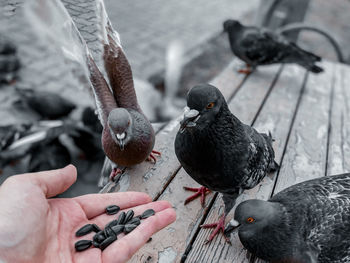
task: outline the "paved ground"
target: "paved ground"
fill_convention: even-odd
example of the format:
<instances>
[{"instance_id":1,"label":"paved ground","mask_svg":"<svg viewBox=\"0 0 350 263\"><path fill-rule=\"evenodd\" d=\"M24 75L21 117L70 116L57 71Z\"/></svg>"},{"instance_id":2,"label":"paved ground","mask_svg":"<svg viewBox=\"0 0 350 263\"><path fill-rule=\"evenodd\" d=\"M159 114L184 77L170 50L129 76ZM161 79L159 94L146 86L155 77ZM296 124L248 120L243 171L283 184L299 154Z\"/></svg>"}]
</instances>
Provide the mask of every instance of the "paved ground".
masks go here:
<instances>
[{"instance_id":1,"label":"paved ground","mask_svg":"<svg viewBox=\"0 0 350 263\"><path fill-rule=\"evenodd\" d=\"M114 27L120 34L122 43L132 67L135 76L139 78L146 79L154 73L161 70L164 66L164 57L167 44L171 41L176 39L184 42L187 50L188 50L204 42L222 30L222 22L228 18L243 18L247 12L253 10L258 4L259 0L223 0L219 1L203 0L170 0L166 1L160 0L150 0L146 1L138 0L105 0L106 7Z\"/></svg>"}]
</instances>

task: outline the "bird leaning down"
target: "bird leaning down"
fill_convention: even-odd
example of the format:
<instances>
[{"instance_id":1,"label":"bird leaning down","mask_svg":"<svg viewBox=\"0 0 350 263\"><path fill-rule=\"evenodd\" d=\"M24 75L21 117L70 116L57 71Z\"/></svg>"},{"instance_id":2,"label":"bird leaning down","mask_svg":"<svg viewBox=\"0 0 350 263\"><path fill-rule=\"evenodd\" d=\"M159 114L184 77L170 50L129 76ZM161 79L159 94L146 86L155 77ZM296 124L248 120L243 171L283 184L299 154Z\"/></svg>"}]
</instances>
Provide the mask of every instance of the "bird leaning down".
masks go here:
<instances>
[{"instance_id":1,"label":"bird leaning down","mask_svg":"<svg viewBox=\"0 0 350 263\"><path fill-rule=\"evenodd\" d=\"M99 112L100 120L103 126L102 139L102 146L105 153L109 160L123 168L139 164L147 159L156 160L153 154L161 154L153 150L155 139L154 131L149 121L143 113L138 104L134 88L131 68L123 51L114 38L112 27L107 27L108 41L104 46L104 53L103 57L111 88L111 90L106 81L91 57L89 57L88 62L90 73L90 78L93 85L97 107ZM121 169L113 168L111 175L112 180L118 173L122 173Z\"/></svg>"},{"instance_id":2,"label":"bird leaning down","mask_svg":"<svg viewBox=\"0 0 350 263\"><path fill-rule=\"evenodd\" d=\"M239 237L245 248L260 258L272 262L294 262L307 263L311 262L328 263L341 263L350 262L350 173L338 175L323 177L296 184L280 192L267 201L259 200L247 200L238 205L235 211L235 219L231 221L233 227L229 230L238 229Z\"/></svg>"},{"instance_id":3,"label":"bird leaning down","mask_svg":"<svg viewBox=\"0 0 350 263\"><path fill-rule=\"evenodd\" d=\"M195 181L204 186L198 189L196 194L186 200L185 204L196 196L201 195L203 206L205 193L208 189L222 193L225 206L225 211L218 223L201 226L207 228L215 228L208 241L211 241L220 230L224 231L225 217L234 205L238 196L243 190L253 188L263 179L268 172L278 169L278 165L274 160L274 153L271 135L259 133L252 127L244 124L231 113L223 96L217 88L208 84L201 84L192 88L187 95L187 104L188 108L185 114L175 140L175 153L181 164L186 171ZM188 190L195 190L194 187Z\"/></svg>"},{"instance_id":4,"label":"bird leaning down","mask_svg":"<svg viewBox=\"0 0 350 263\"><path fill-rule=\"evenodd\" d=\"M242 60L247 64L247 69L240 70L239 72L249 74L259 65L267 65L277 63L296 63L314 73L319 73L323 71L323 69L315 64L316 62L321 61L322 58L310 52L303 50L294 43L289 41L283 36L281 34L277 34L264 28L260 28L252 26L244 26L239 21L233 20L226 20L223 24L224 30L228 35L231 49L235 56L236 56Z\"/></svg>"}]
</instances>

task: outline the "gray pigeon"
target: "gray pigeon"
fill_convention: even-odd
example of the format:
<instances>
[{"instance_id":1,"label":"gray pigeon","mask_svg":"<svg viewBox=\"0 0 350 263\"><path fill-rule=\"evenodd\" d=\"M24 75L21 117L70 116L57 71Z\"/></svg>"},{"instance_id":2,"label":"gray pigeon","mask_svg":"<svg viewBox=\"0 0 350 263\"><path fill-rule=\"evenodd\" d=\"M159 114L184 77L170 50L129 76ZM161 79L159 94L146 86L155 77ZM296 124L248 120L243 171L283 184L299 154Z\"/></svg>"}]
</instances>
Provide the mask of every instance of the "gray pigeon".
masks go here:
<instances>
[{"instance_id":1,"label":"gray pigeon","mask_svg":"<svg viewBox=\"0 0 350 263\"><path fill-rule=\"evenodd\" d=\"M228 20L223 23L224 31L228 33L229 40L231 49L235 56L236 56L242 60L247 64L247 70L240 70L241 73L249 73L260 65L267 65L277 63L296 63L314 73L319 73L323 71L323 69L315 64L316 62L321 61L321 57L300 48L294 43L289 41L282 35L273 33L272 31L252 26L245 26L235 20Z\"/></svg>"},{"instance_id":2,"label":"gray pigeon","mask_svg":"<svg viewBox=\"0 0 350 263\"><path fill-rule=\"evenodd\" d=\"M230 222L238 231L239 237L243 245L252 253L262 259L272 262L298 262L341 263L350 262L350 173L333 176L329 176L303 182L292 186L282 191L267 201L259 200L247 200L238 205L235 211L235 219Z\"/></svg>"},{"instance_id":3,"label":"gray pigeon","mask_svg":"<svg viewBox=\"0 0 350 263\"><path fill-rule=\"evenodd\" d=\"M194 87L190 90L187 96L187 104L188 108L184 115L184 118L175 140L175 153L181 164L188 174L196 181L210 190L217 191L223 194L223 198L225 205L225 211L219 222L214 224L204 225L201 227L217 227L209 238L209 242L220 230L224 230L225 217L234 205L237 197L243 190L252 188L258 184L270 170L276 170L278 166L274 159L274 151L272 147L272 139L270 135L258 133L255 129L250 126L244 124L231 113L223 96L217 88L208 84L202 84ZM201 187L196 195L205 195L206 189Z\"/></svg>"}]
</instances>

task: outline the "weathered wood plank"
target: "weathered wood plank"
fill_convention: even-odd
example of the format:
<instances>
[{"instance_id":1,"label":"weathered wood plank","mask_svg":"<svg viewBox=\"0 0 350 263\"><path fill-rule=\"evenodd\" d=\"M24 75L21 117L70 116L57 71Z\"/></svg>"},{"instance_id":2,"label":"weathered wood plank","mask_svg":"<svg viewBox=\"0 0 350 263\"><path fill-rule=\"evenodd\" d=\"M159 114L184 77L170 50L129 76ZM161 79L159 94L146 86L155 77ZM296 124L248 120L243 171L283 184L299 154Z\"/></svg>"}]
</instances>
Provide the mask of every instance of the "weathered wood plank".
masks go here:
<instances>
[{"instance_id":1,"label":"weathered wood plank","mask_svg":"<svg viewBox=\"0 0 350 263\"><path fill-rule=\"evenodd\" d=\"M329 125L330 101L333 84L333 76L334 68L331 63L323 63L326 72L317 75L313 74L309 74L305 88L295 120L292 128L287 147L274 192L275 193L279 192L287 187L297 183L325 175L327 153L328 133Z\"/></svg>"},{"instance_id":2,"label":"weathered wood plank","mask_svg":"<svg viewBox=\"0 0 350 263\"><path fill-rule=\"evenodd\" d=\"M161 130L157 135L154 149L160 151L162 155L157 159L157 163L153 164L148 161L127 169L121 180L115 183L111 183L101 192L123 191L127 191L129 190L145 192L151 195L153 199L157 199L167 185L173 178L175 174L179 169L180 165L175 155L174 147L173 145L176 134L179 128L179 122L181 119L181 115L180 117L172 121ZM222 91L226 98L230 97L234 91L236 86L238 88L245 77L235 73L233 69L238 61L233 61L216 79L212 80ZM220 83L229 83L232 85L220 85Z\"/></svg>"},{"instance_id":3,"label":"weathered wood plank","mask_svg":"<svg viewBox=\"0 0 350 263\"><path fill-rule=\"evenodd\" d=\"M330 133L327 175L333 175L350 171L350 96L350 67L348 66L338 64L335 65L334 88L333 100L331 114L331 128Z\"/></svg>"},{"instance_id":4,"label":"weathered wood plank","mask_svg":"<svg viewBox=\"0 0 350 263\"><path fill-rule=\"evenodd\" d=\"M311 74L308 76L308 80L306 84L305 89L291 132L286 151L277 180L277 186L280 180L285 183L281 184L273 191L276 193L289 186L294 183L286 178L290 173L294 175L294 171L289 171L292 169L300 169L296 170L300 175L299 179L304 181L312 178L307 178L308 174L307 170L302 168L307 166L304 164L299 164L302 166L290 166L292 156L297 152L296 151L306 158L314 164L312 171L318 171L318 175L313 175L316 177L325 176L325 166L327 146L327 132L320 137L321 132L314 132L320 129L326 129L328 132L328 128L322 128L322 124L328 126L329 111L332 87L334 69L332 65L328 63L324 63L326 73L322 74L318 80L316 75ZM315 151L311 155L306 155L305 151L301 150L295 147L307 147L310 145L322 151ZM295 139L297 134L302 135L305 141L301 142ZM314 123L313 121L316 112L320 112L323 118L316 118ZM256 263L264 263L267 262L257 258ZM304 125L306 121L309 124L312 122L314 125ZM315 144L318 138L323 138L319 142ZM306 130L310 127L310 133ZM315 108L315 104L320 106ZM322 85L317 83L324 83Z\"/></svg>"},{"instance_id":5,"label":"weathered wood plank","mask_svg":"<svg viewBox=\"0 0 350 263\"><path fill-rule=\"evenodd\" d=\"M201 207L198 200L195 200L184 207L184 202L190 193L186 193L182 186L191 186L195 187L200 186L182 169L181 169L162 194L159 199L170 201L176 210L178 220L152 237L152 242L144 246L138 253L134 255L130 262L145 262L147 258L147 262L179 262L183 253L197 230L197 229L206 210ZM237 62L233 62L225 71L212 81L210 83L218 87L223 93L226 98L230 98L239 87L246 77L244 75L238 74L234 71ZM207 205L213 197L213 192L207 195ZM173 150L173 142L169 147ZM177 132L178 128L176 126L175 131ZM168 261L163 261L166 257ZM175 132L173 139L173 141L176 134Z\"/></svg>"},{"instance_id":6,"label":"weathered wood plank","mask_svg":"<svg viewBox=\"0 0 350 263\"><path fill-rule=\"evenodd\" d=\"M232 112L245 123L252 123L270 89L273 82L277 76L279 66L272 66L270 67L262 67L249 78L242 88L236 95L234 99L229 103L229 107ZM238 247L235 243L240 244L240 242L235 242L233 246L227 245L222 237L215 238L210 244L204 246L204 243L210 234L212 230L205 230L201 229L185 262L233 262L233 258L230 257L232 253L238 260L234 262L241 262L247 260L247 256L242 246L238 245ZM209 216L206 218L205 223L209 223L217 221L219 216L222 214L224 209L222 200L220 196L215 202L209 213ZM274 104L273 108L277 108ZM290 101L288 98L286 102Z\"/></svg>"}]
</instances>

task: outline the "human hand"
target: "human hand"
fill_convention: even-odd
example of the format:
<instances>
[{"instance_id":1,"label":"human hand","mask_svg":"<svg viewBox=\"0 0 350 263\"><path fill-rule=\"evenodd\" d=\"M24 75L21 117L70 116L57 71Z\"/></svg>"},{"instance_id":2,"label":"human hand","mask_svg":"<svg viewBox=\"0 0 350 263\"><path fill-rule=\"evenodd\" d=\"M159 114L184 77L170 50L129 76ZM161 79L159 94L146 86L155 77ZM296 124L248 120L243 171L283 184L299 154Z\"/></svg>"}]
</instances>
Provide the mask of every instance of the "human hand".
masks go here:
<instances>
[{"instance_id":1,"label":"human hand","mask_svg":"<svg viewBox=\"0 0 350 263\"><path fill-rule=\"evenodd\" d=\"M92 194L71 198L61 198L49 199L63 192L71 186L76 180L76 170L74 166L70 165L62 169L14 176L5 181L0 188L0 262L112 262L125 262L155 233L175 220L175 212L167 201L152 202L150 197L144 193L130 192L103 194ZM75 232L85 224L94 223L103 228L106 224L112 220L111 216L105 214L105 208L112 204L116 204L123 210L133 209L136 216L151 208L155 210L156 214L146 219L132 232L118 239L104 250L92 247L82 252L76 252L74 246L75 242L81 239L92 239L93 233L79 238L75 237Z\"/></svg>"}]
</instances>

